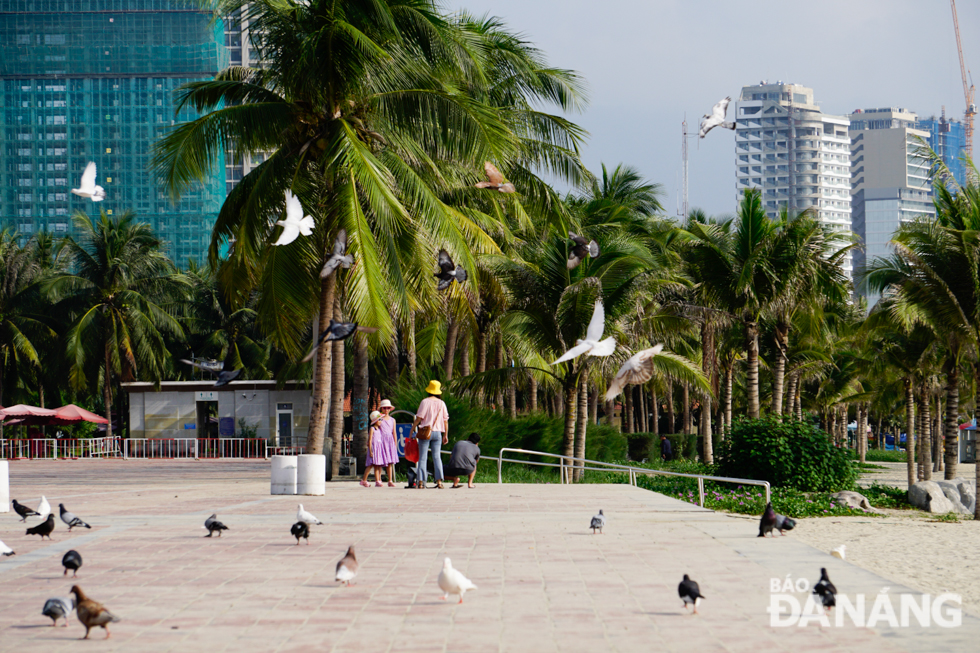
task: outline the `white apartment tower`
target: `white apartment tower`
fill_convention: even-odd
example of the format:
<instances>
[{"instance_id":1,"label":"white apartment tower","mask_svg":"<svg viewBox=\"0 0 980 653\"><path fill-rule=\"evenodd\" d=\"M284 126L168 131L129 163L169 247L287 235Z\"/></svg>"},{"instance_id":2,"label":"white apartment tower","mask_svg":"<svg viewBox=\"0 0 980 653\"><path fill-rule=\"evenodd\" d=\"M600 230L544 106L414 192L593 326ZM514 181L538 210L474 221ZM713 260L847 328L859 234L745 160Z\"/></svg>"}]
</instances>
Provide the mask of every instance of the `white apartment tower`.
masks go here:
<instances>
[{"instance_id":1,"label":"white apartment tower","mask_svg":"<svg viewBox=\"0 0 980 653\"><path fill-rule=\"evenodd\" d=\"M779 83L764 83L743 87L736 106L736 188L739 201L747 188L759 188L767 214L774 218L784 206L792 216L811 208L819 221L834 231L843 233L851 231L851 190L849 121L847 117L823 114L815 103L812 89L800 85ZM844 264L846 275L852 276L852 263L849 255Z\"/></svg>"}]
</instances>

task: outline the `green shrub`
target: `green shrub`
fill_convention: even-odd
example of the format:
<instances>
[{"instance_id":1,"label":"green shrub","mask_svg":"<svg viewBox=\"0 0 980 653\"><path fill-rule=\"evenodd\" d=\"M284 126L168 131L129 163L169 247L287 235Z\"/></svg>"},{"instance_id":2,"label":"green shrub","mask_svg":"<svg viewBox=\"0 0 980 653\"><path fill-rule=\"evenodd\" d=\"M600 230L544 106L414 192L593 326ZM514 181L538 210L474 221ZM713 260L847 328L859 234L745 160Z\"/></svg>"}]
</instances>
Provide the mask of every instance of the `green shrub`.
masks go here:
<instances>
[{"instance_id":1,"label":"green shrub","mask_svg":"<svg viewBox=\"0 0 980 653\"><path fill-rule=\"evenodd\" d=\"M857 477L857 470L848 459L846 450L835 447L827 434L809 423L786 420L776 417L766 417L758 420L739 418L733 424L731 434L719 447L718 458L719 475L765 480L775 487L795 488L802 491L817 491L832 492L851 488Z\"/></svg>"},{"instance_id":2,"label":"green shrub","mask_svg":"<svg viewBox=\"0 0 980 653\"><path fill-rule=\"evenodd\" d=\"M885 462L906 463L906 452L904 451L869 449L866 454L865 461L872 462ZM858 460L857 452L849 448L848 453L850 459L854 460Z\"/></svg>"}]
</instances>

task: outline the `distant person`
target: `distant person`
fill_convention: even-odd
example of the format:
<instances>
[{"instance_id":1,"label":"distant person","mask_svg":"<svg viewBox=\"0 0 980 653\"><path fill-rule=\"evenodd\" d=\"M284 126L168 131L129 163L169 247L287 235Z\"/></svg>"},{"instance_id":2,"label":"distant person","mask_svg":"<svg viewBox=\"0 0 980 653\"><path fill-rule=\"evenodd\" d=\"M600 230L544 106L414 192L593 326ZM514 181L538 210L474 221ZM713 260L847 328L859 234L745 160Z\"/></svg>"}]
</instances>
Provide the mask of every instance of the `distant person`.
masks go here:
<instances>
[{"instance_id":1,"label":"distant person","mask_svg":"<svg viewBox=\"0 0 980 653\"><path fill-rule=\"evenodd\" d=\"M666 436L662 434L661 437L661 456L664 461L670 461L673 459L672 446L670 440Z\"/></svg>"},{"instance_id":2,"label":"distant person","mask_svg":"<svg viewBox=\"0 0 980 653\"><path fill-rule=\"evenodd\" d=\"M459 441L454 445L448 465L445 471L446 477L453 480L453 488L460 487L459 480L462 476L468 477L468 487L473 489L477 463L480 457L480 450L478 445L480 441L480 436L473 432L466 440Z\"/></svg>"},{"instance_id":3,"label":"distant person","mask_svg":"<svg viewBox=\"0 0 980 653\"><path fill-rule=\"evenodd\" d=\"M391 405L388 401L388 406L383 413L379 411L374 411L369 415L370 424L368 450L364 474L360 484L365 487L369 486L367 479L372 467L374 471L376 488L382 486L381 477L387 469L388 475L388 487L394 487L393 466L398 459L397 448L394 437L395 420L387 415L391 409Z\"/></svg>"},{"instance_id":4,"label":"distant person","mask_svg":"<svg viewBox=\"0 0 980 653\"><path fill-rule=\"evenodd\" d=\"M430 395L420 402L409 436L417 433L428 437L418 437L419 453L419 459L417 467L417 488L426 489L426 466L428 454L432 453L433 458L434 476L437 488L443 489L443 467L441 457L441 446L448 443L448 409L445 403L441 398L441 383L432 379L424 391Z\"/></svg>"}]
</instances>

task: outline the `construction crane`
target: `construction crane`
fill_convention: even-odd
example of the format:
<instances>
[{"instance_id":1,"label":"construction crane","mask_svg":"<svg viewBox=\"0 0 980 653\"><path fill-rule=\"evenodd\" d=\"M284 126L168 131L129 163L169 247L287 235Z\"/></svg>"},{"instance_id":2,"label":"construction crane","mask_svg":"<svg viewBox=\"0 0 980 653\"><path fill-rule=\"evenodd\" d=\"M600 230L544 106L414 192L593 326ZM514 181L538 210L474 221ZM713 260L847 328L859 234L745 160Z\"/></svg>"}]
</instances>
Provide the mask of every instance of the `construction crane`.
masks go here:
<instances>
[{"instance_id":1,"label":"construction crane","mask_svg":"<svg viewBox=\"0 0 980 653\"><path fill-rule=\"evenodd\" d=\"M956 9L955 0L951 0L951 6L962 80L966 106L964 117L965 147L968 156L972 159L973 155L973 133L974 117L977 113L975 102L975 88L971 82L972 75L967 68L965 64Z\"/></svg>"}]
</instances>

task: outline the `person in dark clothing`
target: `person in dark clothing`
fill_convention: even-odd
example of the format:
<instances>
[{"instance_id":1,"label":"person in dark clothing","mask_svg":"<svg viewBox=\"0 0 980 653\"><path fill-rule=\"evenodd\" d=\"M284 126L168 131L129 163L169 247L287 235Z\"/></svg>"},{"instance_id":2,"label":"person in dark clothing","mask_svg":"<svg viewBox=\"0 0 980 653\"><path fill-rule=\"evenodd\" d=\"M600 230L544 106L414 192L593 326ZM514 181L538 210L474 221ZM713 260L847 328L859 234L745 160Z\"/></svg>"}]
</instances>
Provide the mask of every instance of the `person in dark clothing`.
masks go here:
<instances>
[{"instance_id":1,"label":"person in dark clothing","mask_svg":"<svg viewBox=\"0 0 980 653\"><path fill-rule=\"evenodd\" d=\"M673 457L672 450L672 446L670 441L665 435L661 435L661 456L664 461L671 461Z\"/></svg>"},{"instance_id":2,"label":"person in dark clothing","mask_svg":"<svg viewBox=\"0 0 980 653\"><path fill-rule=\"evenodd\" d=\"M446 478L453 480L453 488L460 487L459 481L461 477L468 477L468 487L473 489L477 463L480 456L480 450L478 446L481 437L477 434L472 433L467 440L459 441L454 446L445 473Z\"/></svg>"}]
</instances>

